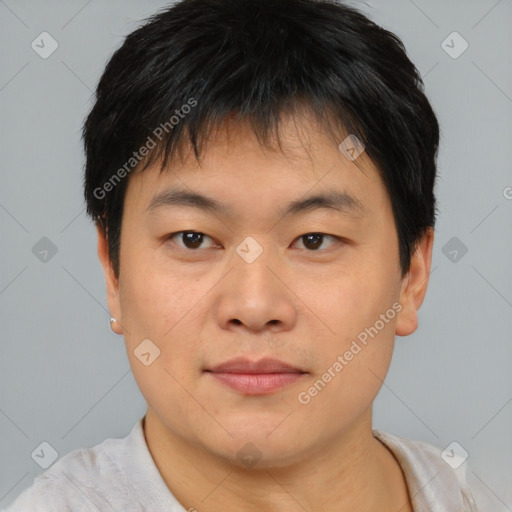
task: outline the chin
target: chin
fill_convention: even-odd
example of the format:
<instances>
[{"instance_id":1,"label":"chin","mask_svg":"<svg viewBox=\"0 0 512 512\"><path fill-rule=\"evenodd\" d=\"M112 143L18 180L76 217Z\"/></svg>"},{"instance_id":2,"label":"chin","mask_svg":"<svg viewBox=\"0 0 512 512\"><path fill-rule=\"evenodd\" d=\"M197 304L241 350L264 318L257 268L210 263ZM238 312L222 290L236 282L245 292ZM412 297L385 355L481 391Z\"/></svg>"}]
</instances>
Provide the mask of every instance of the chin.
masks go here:
<instances>
[{"instance_id":1,"label":"chin","mask_svg":"<svg viewBox=\"0 0 512 512\"><path fill-rule=\"evenodd\" d=\"M314 439L309 440L304 438L304 430L300 426L284 425L287 420L280 424L287 415L270 419L266 421L259 418L240 420L235 423L220 422L232 436L220 431L215 437L209 436L201 440L205 449L221 458L225 459L228 464L234 464L239 467L245 467L249 469L259 469L289 466L304 459L309 443L314 444Z\"/></svg>"}]
</instances>

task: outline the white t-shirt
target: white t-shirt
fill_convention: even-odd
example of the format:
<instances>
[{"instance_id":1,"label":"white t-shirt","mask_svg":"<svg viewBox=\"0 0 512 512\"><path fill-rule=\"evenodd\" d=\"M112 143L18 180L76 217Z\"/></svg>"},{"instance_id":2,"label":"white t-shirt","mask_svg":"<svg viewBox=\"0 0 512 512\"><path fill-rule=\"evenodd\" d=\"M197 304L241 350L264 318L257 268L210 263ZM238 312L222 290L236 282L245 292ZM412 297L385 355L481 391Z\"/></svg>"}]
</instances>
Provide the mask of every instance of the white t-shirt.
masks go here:
<instances>
[{"instance_id":1,"label":"white t-shirt","mask_svg":"<svg viewBox=\"0 0 512 512\"><path fill-rule=\"evenodd\" d=\"M142 417L124 439L114 439L110 438L91 448L74 450L61 458L40 475L36 476L31 486L23 491L4 512L58 512L62 511L79 512L117 511L130 512L188 512L171 493L160 475L146 444ZM442 459L441 450L425 442L403 439L378 430L373 430L373 434L392 451L403 470L415 512L505 512L506 508L498 502L493 501L477 484L478 492L467 481L467 461L455 470Z\"/></svg>"}]
</instances>

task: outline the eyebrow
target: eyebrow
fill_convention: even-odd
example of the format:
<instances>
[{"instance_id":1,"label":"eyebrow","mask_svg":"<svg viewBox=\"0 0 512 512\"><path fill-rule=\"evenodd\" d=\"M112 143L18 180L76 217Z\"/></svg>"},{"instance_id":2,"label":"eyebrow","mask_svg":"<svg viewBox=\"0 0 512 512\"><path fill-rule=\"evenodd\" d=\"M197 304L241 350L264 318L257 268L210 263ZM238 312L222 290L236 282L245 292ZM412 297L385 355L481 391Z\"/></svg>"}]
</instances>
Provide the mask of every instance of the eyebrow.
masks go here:
<instances>
[{"instance_id":1,"label":"eyebrow","mask_svg":"<svg viewBox=\"0 0 512 512\"><path fill-rule=\"evenodd\" d=\"M287 205L281 211L282 216L291 215L295 215L319 209L332 209L340 213L349 215L362 216L366 213L366 209L363 203L357 198L344 191L328 191L308 196L291 202ZM186 206L195 208L215 214L221 214L228 215L232 212L232 208L214 199L198 193L178 188L172 188L155 195L146 209L147 212L151 213L164 208L179 206Z\"/></svg>"}]
</instances>

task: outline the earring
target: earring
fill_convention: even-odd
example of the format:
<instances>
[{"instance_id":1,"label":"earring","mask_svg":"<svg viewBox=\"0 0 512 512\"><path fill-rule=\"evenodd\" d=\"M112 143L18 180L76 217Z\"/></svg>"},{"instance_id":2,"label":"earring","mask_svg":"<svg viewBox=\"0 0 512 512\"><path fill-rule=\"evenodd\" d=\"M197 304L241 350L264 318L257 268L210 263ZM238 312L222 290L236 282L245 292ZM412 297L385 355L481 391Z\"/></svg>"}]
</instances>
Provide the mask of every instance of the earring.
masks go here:
<instances>
[{"instance_id":1,"label":"earring","mask_svg":"<svg viewBox=\"0 0 512 512\"><path fill-rule=\"evenodd\" d=\"M116 334L121 334L121 333L116 331L115 328L115 323L118 323L116 319L112 317L110 319L110 327L112 331ZM119 327L118 328L119 330Z\"/></svg>"}]
</instances>

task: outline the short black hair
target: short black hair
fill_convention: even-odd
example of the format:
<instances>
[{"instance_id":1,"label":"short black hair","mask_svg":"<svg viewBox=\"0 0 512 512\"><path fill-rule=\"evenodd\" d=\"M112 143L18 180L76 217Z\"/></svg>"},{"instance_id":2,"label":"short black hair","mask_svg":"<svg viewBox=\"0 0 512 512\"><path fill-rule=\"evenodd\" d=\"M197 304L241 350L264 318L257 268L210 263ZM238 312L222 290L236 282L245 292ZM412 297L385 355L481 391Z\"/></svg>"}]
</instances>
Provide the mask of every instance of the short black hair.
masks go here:
<instances>
[{"instance_id":1,"label":"short black hair","mask_svg":"<svg viewBox=\"0 0 512 512\"><path fill-rule=\"evenodd\" d=\"M339 133L353 134L364 144L366 152L381 174L391 201L399 243L400 265L403 277L409 270L411 256L428 227L434 227L436 212L434 189L440 126L425 93L421 75L408 57L402 41L354 8L334 0L181 0L147 18L144 24L127 36L108 62L97 87L94 105L84 122L82 133L86 157L84 183L87 212L106 234L114 273L119 276L120 233L125 192L130 170L142 171L156 159L161 158L162 170L186 142L200 159L204 139L228 117L249 123L261 145L271 146L272 134L279 140L279 121L283 115L311 111L334 141L341 142Z\"/></svg>"}]
</instances>

